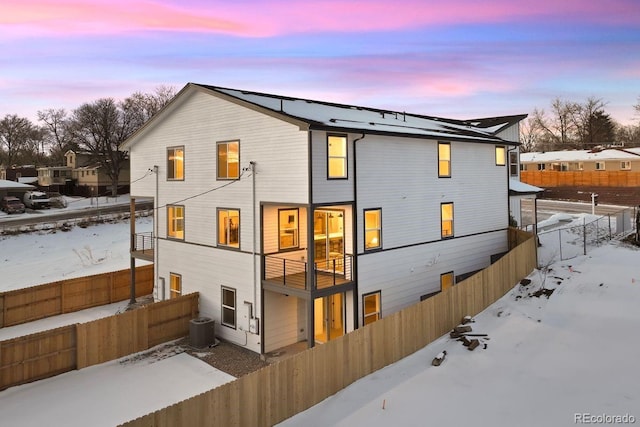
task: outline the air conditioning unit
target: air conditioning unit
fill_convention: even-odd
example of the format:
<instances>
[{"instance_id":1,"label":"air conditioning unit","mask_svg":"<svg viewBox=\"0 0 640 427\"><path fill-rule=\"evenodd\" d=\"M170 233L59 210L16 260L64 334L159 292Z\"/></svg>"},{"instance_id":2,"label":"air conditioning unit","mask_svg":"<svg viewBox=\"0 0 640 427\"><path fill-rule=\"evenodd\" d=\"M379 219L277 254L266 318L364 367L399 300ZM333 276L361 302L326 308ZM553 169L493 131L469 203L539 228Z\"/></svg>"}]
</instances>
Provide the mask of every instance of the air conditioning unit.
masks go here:
<instances>
[{"instance_id":1,"label":"air conditioning unit","mask_svg":"<svg viewBox=\"0 0 640 427\"><path fill-rule=\"evenodd\" d=\"M201 348L207 347L215 343L215 322L213 319L206 317L198 317L190 320L189 330L190 344L192 347Z\"/></svg>"}]
</instances>

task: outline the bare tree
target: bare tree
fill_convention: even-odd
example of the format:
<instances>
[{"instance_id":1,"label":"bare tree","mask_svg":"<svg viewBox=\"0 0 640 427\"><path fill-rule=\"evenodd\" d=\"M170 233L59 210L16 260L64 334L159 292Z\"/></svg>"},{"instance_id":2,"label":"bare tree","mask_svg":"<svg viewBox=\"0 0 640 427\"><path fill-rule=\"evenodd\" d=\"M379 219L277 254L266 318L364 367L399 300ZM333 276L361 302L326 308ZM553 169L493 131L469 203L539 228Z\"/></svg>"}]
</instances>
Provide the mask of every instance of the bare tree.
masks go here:
<instances>
[{"instance_id":1,"label":"bare tree","mask_svg":"<svg viewBox=\"0 0 640 427\"><path fill-rule=\"evenodd\" d=\"M523 152L531 152L537 150L539 145L540 139L540 131L537 126L535 117L530 117L520 123L520 140L521 144L520 151Z\"/></svg>"},{"instance_id":2,"label":"bare tree","mask_svg":"<svg viewBox=\"0 0 640 427\"><path fill-rule=\"evenodd\" d=\"M46 137L50 152L50 155L54 163L61 164L64 162L64 153L70 149L77 149L77 146L73 142L72 134L69 129L69 119L67 113L64 109L47 109L38 111L38 120L44 123L44 128L47 132Z\"/></svg>"},{"instance_id":3,"label":"bare tree","mask_svg":"<svg viewBox=\"0 0 640 427\"><path fill-rule=\"evenodd\" d=\"M609 115L605 113L604 108L608 104L601 99L591 96L583 104L573 103L573 108L570 109L570 118L576 133L578 146L582 149L595 146L603 143L612 142L613 134L613 124Z\"/></svg>"},{"instance_id":4,"label":"bare tree","mask_svg":"<svg viewBox=\"0 0 640 427\"><path fill-rule=\"evenodd\" d=\"M544 137L545 141L545 145L548 145L550 149L573 148L574 143L575 125L571 119L576 109L576 104L556 97L552 102L551 107L551 112L547 115L544 110L534 110L533 118L535 122L535 126L540 130Z\"/></svg>"},{"instance_id":5,"label":"bare tree","mask_svg":"<svg viewBox=\"0 0 640 427\"><path fill-rule=\"evenodd\" d=\"M8 114L0 121L0 146L3 163L8 166L15 164L18 160L30 162L38 161L41 156L39 150L40 142L42 138L42 130L33 124L29 119Z\"/></svg>"}]
</instances>

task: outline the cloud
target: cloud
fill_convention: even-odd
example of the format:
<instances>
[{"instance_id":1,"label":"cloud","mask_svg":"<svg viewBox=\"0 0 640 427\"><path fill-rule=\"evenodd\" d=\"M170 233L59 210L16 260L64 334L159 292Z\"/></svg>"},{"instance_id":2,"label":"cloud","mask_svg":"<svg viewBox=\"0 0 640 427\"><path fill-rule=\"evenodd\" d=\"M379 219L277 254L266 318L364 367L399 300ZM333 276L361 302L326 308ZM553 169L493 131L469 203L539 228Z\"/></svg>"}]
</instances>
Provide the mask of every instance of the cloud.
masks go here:
<instances>
[{"instance_id":1,"label":"cloud","mask_svg":"<svg viewBox=\"0 0 640 427\"><path fill-rule=\"evenodd\" d=\"M582 0L539 0L535 2L507 0L480 2L476 0L405 0L401 4L383 0L317 0L310 2L288 0L237 0L232 2L195 0L109 0L4 0L0 26L10 26L24 34L26 28L42 34L117 34L125 32L158 30L181 32L220 33L239 36L260 37L301 33L326 32L346 33L368 31L386 31L430 26L459 25L477 23L525 22L535 19L569 23L575 21L615 24L640 24L640 7L636 0L617 0L586 2Z\"/></svg>"}]
</instances>

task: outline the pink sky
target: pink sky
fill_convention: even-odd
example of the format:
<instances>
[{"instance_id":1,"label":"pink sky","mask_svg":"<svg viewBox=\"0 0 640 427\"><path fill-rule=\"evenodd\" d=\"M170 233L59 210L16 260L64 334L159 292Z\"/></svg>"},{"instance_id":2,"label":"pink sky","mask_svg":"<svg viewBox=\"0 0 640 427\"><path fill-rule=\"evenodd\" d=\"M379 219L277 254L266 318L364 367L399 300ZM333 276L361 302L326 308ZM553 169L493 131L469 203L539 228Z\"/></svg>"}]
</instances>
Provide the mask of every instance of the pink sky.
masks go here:
<instances>
[{"instance_id":1,"label":"pink sky","mask_svg":"<svg viewBox=\"0 0 640 427\"><path fill-rule=\"evenodd\" d=\"M634 0L586 1L582 0L542 1L408 0L397 4L387 1L264 1L240 0L229 2L200 0L132 1L109 0L4 0L0 18L0 47L2 51L0 81L0 117L14 113L34 119L38 110L48 108L73 108L101 97L123 98L136 91L150 91L159 84L181 88L188 81L304 97L357 104L458 118L525 113L548 106L555 96L580 102L593 95L608 102L608 111L619 122L631 123L640 92L640 2Z\"/></svg>"}]
</instances>

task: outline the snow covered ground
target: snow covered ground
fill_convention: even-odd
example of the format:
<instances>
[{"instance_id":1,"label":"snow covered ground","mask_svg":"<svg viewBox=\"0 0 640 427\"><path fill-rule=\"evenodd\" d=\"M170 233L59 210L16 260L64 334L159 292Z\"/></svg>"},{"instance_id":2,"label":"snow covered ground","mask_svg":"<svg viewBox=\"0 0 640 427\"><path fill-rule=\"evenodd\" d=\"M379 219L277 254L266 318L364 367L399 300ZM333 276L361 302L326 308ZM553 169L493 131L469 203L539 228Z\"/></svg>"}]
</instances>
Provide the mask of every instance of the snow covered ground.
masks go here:
<instances>
[{"instance_id":1,"label":"snow covered ground","mask_svg":"<svg viewBox=\"0 0 640 427\"><path fill-rule=\"evenodd\" d=\"M640 250L615 242L607 243L569 261L553 261L557 252L552 239L541 248L540 259L550 266L548 272L536 271L529 276L533 283L525 287L519 286L475 318L472 332L486 334L477 350L469 351L460 343L445 336L412 355L361 380L316 406L284 422L282 426L468 425L489 426L574 425L575 414L634 416L640 422L640 389L637 385L637 365L635 359L640 350L640 342L636 339L640 316L640 272L637 266ZM50 425L55 426L114 425L154 411L229 381L231 377L186 354L166 354L160 349L147 358L130 357L13 388L0 392L0 425ZM65 232L39 233L3 237L0 241L1 289L8 283L44 282L74 275L94 274L94 268L104 271L128 268L129 225L124 221ZM566 226L568 221L582 223L584 214L552 217L546 224ZM543 286L554 291L549 298L528 295ZM432 358L446 349L447 355L440 367L431 366ZM87 244L97 263L88 262L91 257L78 256ZM138 227L151 229L152 219L141 218ZM34 248L40 250L41 256L32 256ZM15 262L22 263L20 268L12 267Z\"/></svg>"},{"instance_id":2,"label":"snow covered ground","mask_svg":"<svg viewBox=\"0 0 640 427\"><path fill-rule=\"evenodd\" d=\"M64 279L84 276L130 268L129 248L130 240L129 219L113 223L93 225L83 228L76 226L65 232L58 230L40 231L0 237L0 292L32 286ZM150 216L136 219L136 232L152 231L154 221ZM137 260L135 265L145 265L144 261Z\"/></svg>"},{"instance_id":3,"label":"snow covered ground","mask_svg":"<svg viewBox=\"0 0 640 427\"><path fill-rule=\"evenodd\" d=\"M547 271L535 271L528 277L533 282L527 286L519 285L475 318L472 332L488 334L481 341L481 346L471 351L447 335L401 361L364 378L312 408L280 424L284 426L421 426L425 425L464 426L565 426L600 421L640 422L640 388L637 384L637 356L640 352L640 342L637 338L640 315L640 271L637 266L640 256L640 249L613 241L571 260L551 262ZM550 243L541 248L540 259L552 260L557 249ZM555 290L548 298L529 295L542 287ZM431 365L433 358L443 351L447 352L444 362L437 367ZM580 224L581 215L574 215L573 220Z\"/></svg>"}]
</instances>

